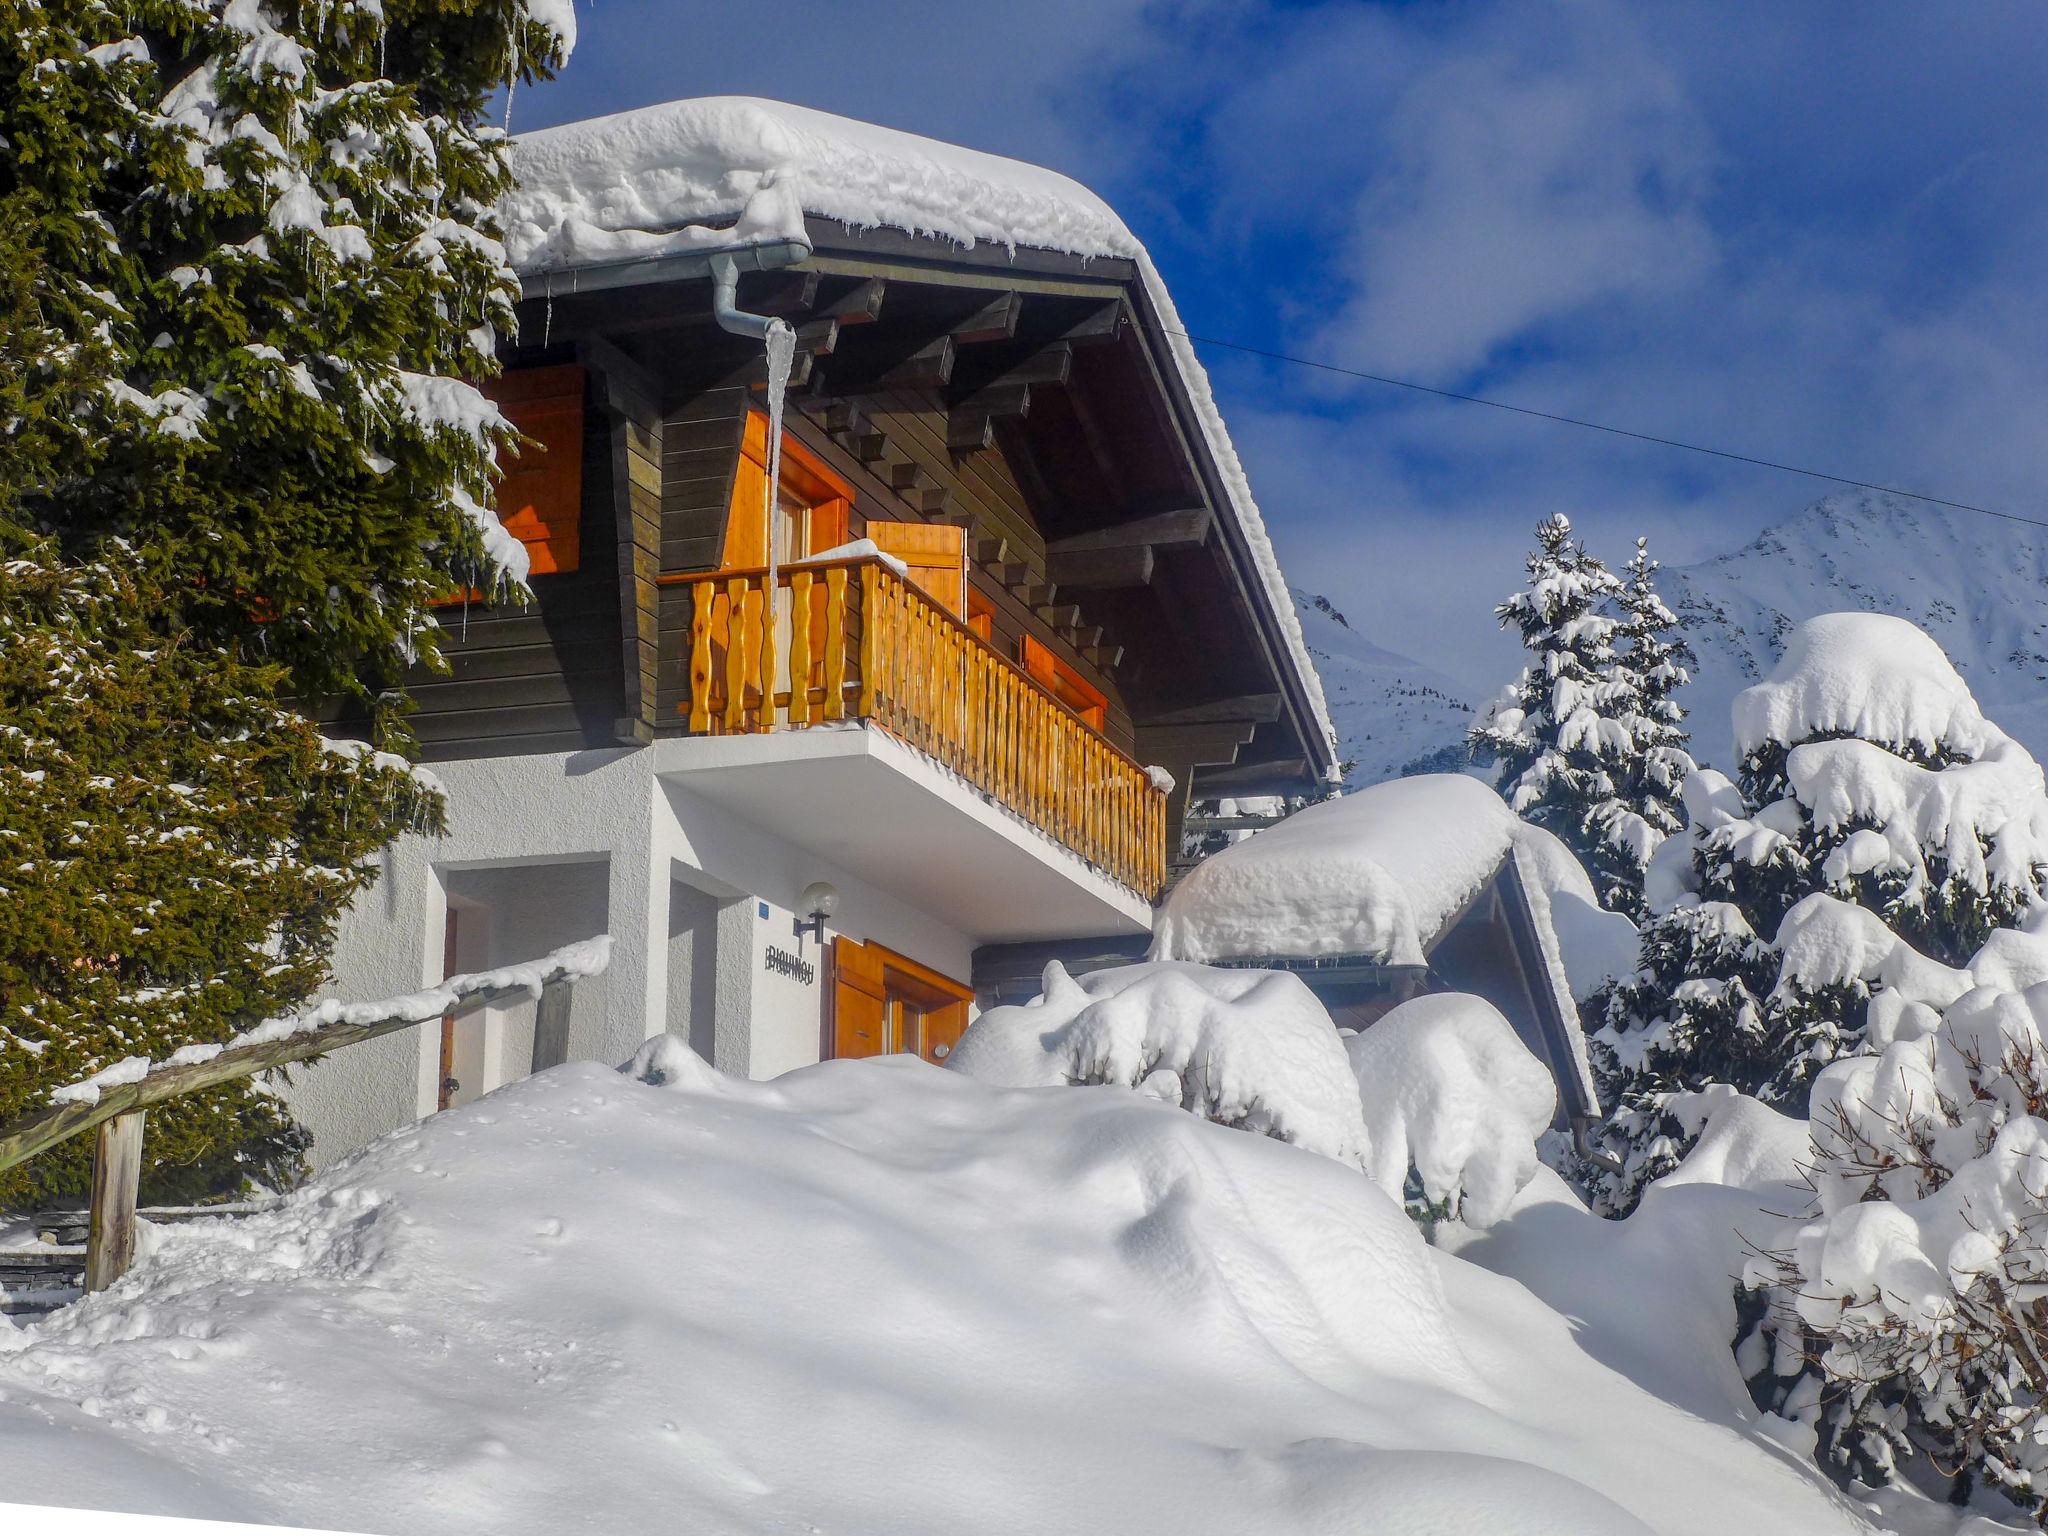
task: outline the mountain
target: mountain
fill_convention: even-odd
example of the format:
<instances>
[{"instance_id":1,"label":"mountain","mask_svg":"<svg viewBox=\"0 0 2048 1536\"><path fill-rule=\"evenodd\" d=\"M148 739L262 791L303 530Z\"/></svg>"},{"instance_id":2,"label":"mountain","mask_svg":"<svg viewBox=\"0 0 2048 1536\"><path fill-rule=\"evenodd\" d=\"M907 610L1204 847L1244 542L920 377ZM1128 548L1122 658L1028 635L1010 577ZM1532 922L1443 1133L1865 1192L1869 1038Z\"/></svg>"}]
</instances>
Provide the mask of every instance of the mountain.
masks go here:
<instances>
[{"instance_id":1,"label":"mountain","mask_svg":"<svg viewBox=\"0 0 2048 1536\"><path fill-rule=\"evenodd\" d=\"M1306 641L1322 678L1343 759L1353 764L1346 778L1354 788L1411 773L1454 770L1464 765L1464 735L1472 720L1472 708L1460 687L1428 666L1373 643L1358 632L1327 598L1296 589L1294 594Z\"/></svg>"},{"instance_id":2,"label":"mountain","mask_svg":"<svg viewBox=\"0 0 2048 1536\"><path fill-rule=\"evenodd\" d=\"M1694 680L1684 694L1698 758L1732 772L1730 707L1735 694L1770 672L1795 624L1818 613L1853 610L1880 612L1912 620L1942 644L1989 717L2041 759L2048 755L2048 529L1937 507L1871 491L1830 495L1732 553L1663 573L1660 586L1699 658Z\"/></svg>"}]
</instances>

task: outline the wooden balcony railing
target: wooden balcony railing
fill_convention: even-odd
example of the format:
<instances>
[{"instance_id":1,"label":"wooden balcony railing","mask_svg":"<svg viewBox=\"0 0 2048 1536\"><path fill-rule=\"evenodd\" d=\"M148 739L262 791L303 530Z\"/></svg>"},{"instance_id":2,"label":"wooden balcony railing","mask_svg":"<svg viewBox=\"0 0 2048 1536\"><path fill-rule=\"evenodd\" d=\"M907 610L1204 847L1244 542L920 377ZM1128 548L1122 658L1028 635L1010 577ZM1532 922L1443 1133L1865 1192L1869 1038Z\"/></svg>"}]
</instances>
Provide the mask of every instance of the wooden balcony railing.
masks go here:
<instances>
[{"instance_id":1,"label":"wooden balcony railing","mask_svg":"<svg viewBox=\"0 0 2048 1536\"><path fill-rule=\"evenodd\" d=\"M879 559L869 556L781 568L771 623L764 570L730 571L683 579L692 595L688 729L695 734L756 732L848 720L871 721L939 762L1113 878L1152 900L1164 885L1166 800L1146 771L1009 659Z\"/></svg>"}]
</instances>

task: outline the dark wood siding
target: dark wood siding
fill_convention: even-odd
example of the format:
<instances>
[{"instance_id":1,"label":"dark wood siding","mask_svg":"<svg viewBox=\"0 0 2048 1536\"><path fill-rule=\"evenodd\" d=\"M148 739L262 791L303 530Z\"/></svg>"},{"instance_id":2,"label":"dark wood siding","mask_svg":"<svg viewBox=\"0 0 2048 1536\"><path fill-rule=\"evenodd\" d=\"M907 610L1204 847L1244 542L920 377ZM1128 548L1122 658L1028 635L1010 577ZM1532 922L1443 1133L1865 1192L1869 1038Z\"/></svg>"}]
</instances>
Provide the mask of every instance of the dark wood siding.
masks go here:
<instances>
[{"instance_id":1,"label":"dark wood siding","mask_svg":"<svg viewBox=\"0 0 2048 1536\"><path fill-rule=\"evenodd\" d=\"M442 651L451 668L446 675L417 670L408 681L417 707L410 719L427 762L614 744L625 709L614 435L622 430L600 379L593 373L586 400L582 461L581 560L576 572L533 577L531 604L456 603L437 610L443 629Z\"/></svg>"}]
</instances>

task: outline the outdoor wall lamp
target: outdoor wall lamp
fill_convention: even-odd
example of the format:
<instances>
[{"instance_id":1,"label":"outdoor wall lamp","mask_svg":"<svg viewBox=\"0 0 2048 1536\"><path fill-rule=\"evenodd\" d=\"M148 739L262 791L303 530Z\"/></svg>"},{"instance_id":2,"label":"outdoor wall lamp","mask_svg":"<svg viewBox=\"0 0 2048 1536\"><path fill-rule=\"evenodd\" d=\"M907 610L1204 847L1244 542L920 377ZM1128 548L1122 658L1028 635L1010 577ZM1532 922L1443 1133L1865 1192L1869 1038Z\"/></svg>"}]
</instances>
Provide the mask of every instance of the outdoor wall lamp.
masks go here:
<instances>
[{"instance_id":1,"label":"outdoor wall lamp","mask_svg":"<svg viewBox=\"0 0 2048 1536\"><path fill-rule=\"evenodd\" d=\"M807 931L811 933L822 948L825 922L836 910L838 895L836 888L827 882L817 881L807 886L799 899L794 928L801 956L803 939Z\"/></svg>"}]
</instances>

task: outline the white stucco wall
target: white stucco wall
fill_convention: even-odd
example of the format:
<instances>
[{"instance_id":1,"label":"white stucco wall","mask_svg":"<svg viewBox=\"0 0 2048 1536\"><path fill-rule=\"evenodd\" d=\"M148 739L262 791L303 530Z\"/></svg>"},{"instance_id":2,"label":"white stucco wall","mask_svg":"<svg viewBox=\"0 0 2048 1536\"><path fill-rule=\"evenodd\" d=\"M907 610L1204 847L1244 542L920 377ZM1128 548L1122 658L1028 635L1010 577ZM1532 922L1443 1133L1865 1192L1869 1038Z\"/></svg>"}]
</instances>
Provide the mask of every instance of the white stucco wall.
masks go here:
<instances>
[{"instance_id":1,"label":"white stucco wall","mask_svg":"<svg viewBox=\"0 0 2048 1536\"><path fill-rule=\"evenodd\" d=\"M794 956L793 909L806 885L824 879L840 893L833 931L886 945L952 977L968 978L974 941L968 934L660 777L654 750L621 748L434 764L450 800L447 837L405 839L385 856L382 878L341 924L331 995L359 1002L397 995L442 979L446 913L452 900L458 912L459 968L523 960L602 930L613 935L612 963L604 978L577 986L569 1042L573 1058L623 1062L647 1038L672 1027L724 1071L764 1078L821 1059L825 989L820 945L806 937L801 957L812 969L807 983L768 961L771 947ZM314 1137L313 1162L319 1167L435 1109L439 1077L439 1031L431 1025L348 1049L300 1073L285 1094ZM530 1068L534 1025L530 1003L458 1025L458 1103L521 1076Z\"/></svg>"}]
</instances>

